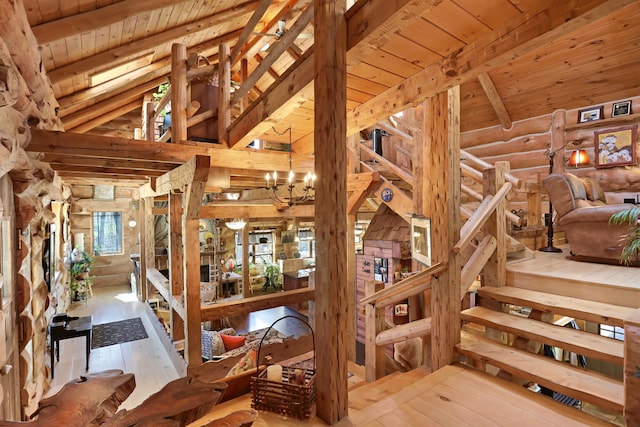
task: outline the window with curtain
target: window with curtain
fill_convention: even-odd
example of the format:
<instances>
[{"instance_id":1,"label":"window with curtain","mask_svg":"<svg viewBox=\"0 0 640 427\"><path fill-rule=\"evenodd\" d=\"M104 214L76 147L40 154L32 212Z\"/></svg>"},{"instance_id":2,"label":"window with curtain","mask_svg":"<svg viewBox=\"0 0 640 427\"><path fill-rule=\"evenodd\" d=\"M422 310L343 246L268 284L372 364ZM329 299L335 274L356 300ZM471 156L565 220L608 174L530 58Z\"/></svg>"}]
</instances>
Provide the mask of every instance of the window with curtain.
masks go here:
<instances>
[{"instance_id":1,"label":"window with curtain","mask_svg":"<svg viewBox=\"0 0 640 427\"><path fill-rule=\"evenodd\" d=\"M122 212L93 212L93 247L94 255L98 255L122 254Z\"/></svg>"}]
</instances>

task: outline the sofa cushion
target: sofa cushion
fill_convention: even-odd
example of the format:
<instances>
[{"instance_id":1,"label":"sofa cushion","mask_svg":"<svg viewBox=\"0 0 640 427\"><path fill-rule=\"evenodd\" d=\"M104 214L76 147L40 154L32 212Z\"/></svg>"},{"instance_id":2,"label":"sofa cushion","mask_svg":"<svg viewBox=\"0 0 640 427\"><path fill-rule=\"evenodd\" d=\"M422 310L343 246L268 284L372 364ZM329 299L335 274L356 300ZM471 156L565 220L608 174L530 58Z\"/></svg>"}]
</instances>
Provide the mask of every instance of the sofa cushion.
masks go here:
<instances>
[{"instance_id":1,"label":"sofa cushion","mask_svg":"<svg viewBox=\"0 0 640 427\"><path fill-rule=\"evenodd\" d=\"M597 180L591 177L582 178L584 185L586 193L587 199L594 202L601 201L602 203L596 205L601 205L606 203L606 198L605 194Z\"/></svg>"},{"instance_id":2,"label":"sofa cushion","mask_svg":"<svg viewBox=\"0 0 640 427\"><path fill-rule=\"evenodd\" d=\"M564 174L557 174L553 173L546 177L543 181L544 186L557 213L559 218L560 218L576 208L575 200L571 188L569 181Z\"/></svg>"},{"instance_id":3,"label":"sofa cushion","mask_svg":"<svg viewBox=\"0 0 640 427\"><path fill-rule=\"evenodd\" d=\"M565 174L564 176L568 183L572 193L574 199L586 200L587 196L585 186L583 180L574 175L570 174Z\"/></svg>"}]
</instances>

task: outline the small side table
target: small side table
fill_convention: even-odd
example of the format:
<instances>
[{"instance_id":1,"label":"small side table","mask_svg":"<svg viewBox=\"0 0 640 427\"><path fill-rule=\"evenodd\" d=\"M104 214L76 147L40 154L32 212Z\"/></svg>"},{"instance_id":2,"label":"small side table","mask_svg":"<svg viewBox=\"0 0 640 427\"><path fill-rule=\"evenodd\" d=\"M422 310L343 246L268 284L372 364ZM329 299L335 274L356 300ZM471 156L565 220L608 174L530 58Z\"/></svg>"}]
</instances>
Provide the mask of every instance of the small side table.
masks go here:
<instances>
[{"instance_id":1,"label":"small side table","mask_svg":"<svg viewBox=\"0 0 640 427\"><path fill-rule=\"evenodd\" d=\"M54 352L59 362L59 341L61 340L84 336L86 341L86 370L89 370L89 358L91 346L92 326L92 316L79 317L75 317L64 315L54 317L52 322L49 327L51 343L51 378L54 379Z\"/></svg>"}]
</instances>

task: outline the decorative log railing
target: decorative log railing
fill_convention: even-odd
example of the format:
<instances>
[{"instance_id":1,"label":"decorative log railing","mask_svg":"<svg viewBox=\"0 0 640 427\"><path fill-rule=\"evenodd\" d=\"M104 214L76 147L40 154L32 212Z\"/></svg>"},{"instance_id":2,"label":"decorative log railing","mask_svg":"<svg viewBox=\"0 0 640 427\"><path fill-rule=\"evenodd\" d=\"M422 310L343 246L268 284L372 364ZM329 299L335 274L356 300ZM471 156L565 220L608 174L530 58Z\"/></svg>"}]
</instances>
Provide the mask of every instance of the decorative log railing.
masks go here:
<instances>
[{"instance_id":1,"label":"decorative log railing","mask_svg":"<svg viewBox=\"0 0 640 427\"><path fill-rule=\"evenodd\" d=\"M447 269L447 265L437 264L427 269L384 289L384 283L377 281L365 282L365 297L359 301L365 306L365 377L367 381L373 381L384 375L385 367L384 346L417 337L423 337L431 334L431 318L415 320L403 325L387 327L384 308L431 289L431 279ZM494 195L487 195L474 213L463 207L468 220L462 228L460 240L451 249L459 255L471 248L472 241L477 237L479 232L484 229L485 235L473 251L463 268L461 274L461 296L464 296L494 253L505 254L506 239L504 235L494 235L486 232L493 227L484 227L489 221L504 222L506 214L502 203L514 185L510 182L504 182ZM492 167L485 170L487 182L496 175Z\"/></svg>"}]
</instances>

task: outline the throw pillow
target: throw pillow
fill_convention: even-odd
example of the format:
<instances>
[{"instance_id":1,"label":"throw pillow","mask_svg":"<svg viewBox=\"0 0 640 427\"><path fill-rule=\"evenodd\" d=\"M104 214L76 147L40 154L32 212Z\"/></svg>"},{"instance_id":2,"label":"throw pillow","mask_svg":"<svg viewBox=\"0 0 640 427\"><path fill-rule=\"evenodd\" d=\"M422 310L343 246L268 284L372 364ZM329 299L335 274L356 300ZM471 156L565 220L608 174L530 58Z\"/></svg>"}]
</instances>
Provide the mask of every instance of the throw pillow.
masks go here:
<instances>
[{"instance_id":1,"label":"throw pillow","mask_svg":"<svg viewBox=\"0 0 640 427\"><path fill-rule=\"evenodd\" d=\"M212 359L213 356L218 356L223 354L226 350L223 342L219 332L215 331L208 331L203 329L201 334L202 356L207 359Z\"/></svg>"},{"instance_id":2,"label":"throw pillow","mask_svg":"<svg viewBox=\"0 0 640 427\"><path fill-rule=\"evenodd\" d=\"M224 344L226 351L229 351L241 347L245 345L245 336L235 336L220 334L220 336Z\"/></svg>"},{"instance_id":3,"label":"throw pillow","mask_svg":"<svg viewBox=\"0 0 640 427\"><path fill-rule=\"evenodd\" d=\"M244 372L256 367L256 350L252 349L243 356L229 372L226 377L237 375Z\"/></svg>"}]
</instances>

